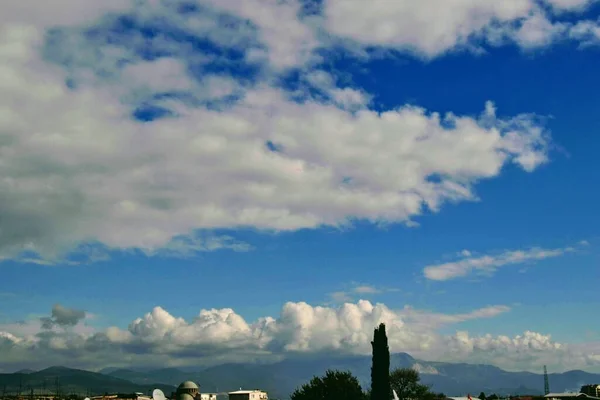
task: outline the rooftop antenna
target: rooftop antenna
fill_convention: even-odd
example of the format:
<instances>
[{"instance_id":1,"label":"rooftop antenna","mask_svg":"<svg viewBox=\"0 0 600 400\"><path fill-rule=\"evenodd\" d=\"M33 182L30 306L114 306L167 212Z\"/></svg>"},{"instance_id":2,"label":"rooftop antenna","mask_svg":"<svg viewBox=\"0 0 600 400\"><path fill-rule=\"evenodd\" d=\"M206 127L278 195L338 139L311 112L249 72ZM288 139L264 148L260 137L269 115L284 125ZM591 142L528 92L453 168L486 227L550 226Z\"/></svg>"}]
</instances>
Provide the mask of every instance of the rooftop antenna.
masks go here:
<instances>
[{"instance_id":1,"label":"rooftop antenna","mask_svg":"<svg viewBox=\"0 0 600 400\"><path fill-rule=\"evenodd\" d=\"M546 365L543 366L544 374L544 394L547 395L550 393L549 382L548 374Z\"/></svg>"},{"instance_id":2,"label":"rooftop antenna","mask_svg":"<svg viewBox=\"0 0 600 400\"><path fill-rule=\"evenodd\" d=\"M152 396L153 400L166 400L166 398L162 390L158 389L154 389ZM88 400L90 399L85 399Z\"/></svg>"}]
</instances>

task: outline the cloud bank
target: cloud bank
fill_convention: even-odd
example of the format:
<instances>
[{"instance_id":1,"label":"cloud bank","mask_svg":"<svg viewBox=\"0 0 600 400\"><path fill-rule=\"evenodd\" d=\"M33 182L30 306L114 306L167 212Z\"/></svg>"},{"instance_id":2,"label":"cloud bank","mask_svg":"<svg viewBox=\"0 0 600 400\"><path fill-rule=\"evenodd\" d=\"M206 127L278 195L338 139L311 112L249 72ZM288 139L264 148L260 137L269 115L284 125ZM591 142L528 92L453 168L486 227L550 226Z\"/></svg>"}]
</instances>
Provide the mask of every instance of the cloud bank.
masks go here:
<instances>
[{"instance_id":1,"label":"cloud bank","mask_svg":"<svg viewBox=\"0 0 600 400\"><path fill-rule=\"evenodd\" d=\"M101 368L105 366L150 365L170 366L219 364L224 362L275 361L299 355L316 354L370 354L370 342L374 327L381 322L386 323L391 351L406 352L416 357L444 361L483 362L514 370L538 370L541 362L559 370L597 365L600 360L600 347L588 343L585 348L553 341L549 335L527 331L515 337L486 335L474 336L459 329L452 335L441 334L439 329L451 327L462 322L484 318L491 318L510 311L509 307L500 305L487 307L460 314L443 314L407 307L396 310L364 300L335 307L312 306L303 302L284 304L278 317L263 317L249 323L232 309L203 309L191 321L178 317L159 307L132 321L126 329L111 327L104 330L93 329L80 319L80 312L56 305L53 314L57 324L50 327L43 325L44 319L0 326L0 351L3 355L0 365L4 370L60 364L89 368ZM61 326L58 315L68 316Z\"/></svg>"}]
</instances>

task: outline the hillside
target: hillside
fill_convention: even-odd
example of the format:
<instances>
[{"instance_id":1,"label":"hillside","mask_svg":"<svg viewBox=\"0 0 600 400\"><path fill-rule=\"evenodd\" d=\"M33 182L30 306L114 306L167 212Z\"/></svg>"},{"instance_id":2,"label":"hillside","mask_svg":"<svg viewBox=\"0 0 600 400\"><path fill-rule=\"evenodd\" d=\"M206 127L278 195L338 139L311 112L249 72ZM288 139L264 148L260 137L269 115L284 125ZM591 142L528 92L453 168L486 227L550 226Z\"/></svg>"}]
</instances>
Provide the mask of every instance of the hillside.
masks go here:
<instances>
[{"instance_id":1,"label":"hillside","mask_svg":"<svg viewBox=\"0 0 600 400\"><path fill-rule=\"evenodd\" d=\"M61 392L85 394L91 391L93 394L101 394L107 392L140 392L147 393L151 390L157 387L168 393L174 390L174 386L162 384L140 384L116 377L88 371L68 368L64 367L51 367L43 370L24 373L0 374L0 387L6 387L7 393L18 393L20 386L22 393L26 393L33 389L36 393L55 391L57 377L60 383Z\"/></svg>"}]
</instances>

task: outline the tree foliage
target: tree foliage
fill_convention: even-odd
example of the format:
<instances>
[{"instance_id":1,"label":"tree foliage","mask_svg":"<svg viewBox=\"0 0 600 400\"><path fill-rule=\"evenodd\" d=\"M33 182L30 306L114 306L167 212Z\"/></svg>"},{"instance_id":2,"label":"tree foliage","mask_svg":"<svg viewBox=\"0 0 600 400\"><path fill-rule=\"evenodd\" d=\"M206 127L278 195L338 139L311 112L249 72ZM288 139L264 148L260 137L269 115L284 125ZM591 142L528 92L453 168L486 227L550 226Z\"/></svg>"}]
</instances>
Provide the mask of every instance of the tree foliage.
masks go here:
<instances>
[{"instance_id":1,"label":"tree foliage","mask_svg":"<svg viewBox=\"0 0 600 400\"><path fill-rule=\"evenodd\" d=\"M440 395L431 392L429 387L420 383L420 377L419 372L411 368L399 368L394 370L390 374L390 381L391 389L394 389L400 400L431 400L438 399Z\"/></svg>"},{"instance_id":2,"label":"tree foliage","mask_svg":"<svg viewBox=\"0 0 600 400\"><path fill-rule=\"evenodd\" d=\"M478 397L478 399L482 400L486 400L487 399L485 393L483 392L481 392Z\"/></svg>"},{"instance_id":3,"label":"tree foliage","mask_svg":"<svg viewBox=\"0 0 600 400\"><path fill-rule=\"evenodd\" d=\"M386 331L385 324L381 323L374 331L374 337L372 343L372 357L371 380L371 400L389 400L391 395L390 382L390 355Z\"/></svg>"},{"instance_id":4,"label":"tree foliage","mask_svg":"<svg viewBox=\"0 0 600 400\"><path fill-rule=\"evenodd\" d=\"M344 372L331 370L327 370L323 377L313 377L309 383L303 385L292 393L291 400L366 400L366 396L361 387L357 379L349 372Z\"/></svg>"}]
</instances>

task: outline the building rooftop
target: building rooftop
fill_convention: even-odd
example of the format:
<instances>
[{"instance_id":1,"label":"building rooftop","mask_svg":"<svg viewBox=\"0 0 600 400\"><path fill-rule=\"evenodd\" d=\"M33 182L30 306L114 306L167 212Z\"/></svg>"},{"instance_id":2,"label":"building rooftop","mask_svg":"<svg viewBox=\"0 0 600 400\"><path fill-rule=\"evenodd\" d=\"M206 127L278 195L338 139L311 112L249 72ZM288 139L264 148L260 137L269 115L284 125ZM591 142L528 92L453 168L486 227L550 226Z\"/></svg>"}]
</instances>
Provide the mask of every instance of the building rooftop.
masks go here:
<instances>
[{"instance_id":1,"label":"building rooftop","mask_svg":"<svg viewBox=\"0 0 600 400\"><path fill-rule=\"evenodd\" d=\"M590 396L584 393L579 393L572 392L568 393L550 393L544 396L546 398L575 398L596 399L600 400L600 398L592 396Z\"/></svg>"},{"instance_id":2,"label":"building rooftop","mask_svg":"<svg viewBox=\"0 0 600 400\"><path fill-rule=\"evenodd\" d=\"M179 385L178 388L179 389L199 389L198 385L195 383L191 381L185 381Z\"/></svg>"},{"instance_id":3,"label":"building rooftop","mask_svg":"<svg viewBox=\"0 0 600 400\"><path fill-rule=\"evenodd\" d=\"M258 392L262 392L262 391L258 389L253 389L255 390L240 390L227 393L230 394L248 394Z\"/></svg>"}]
</instances>

